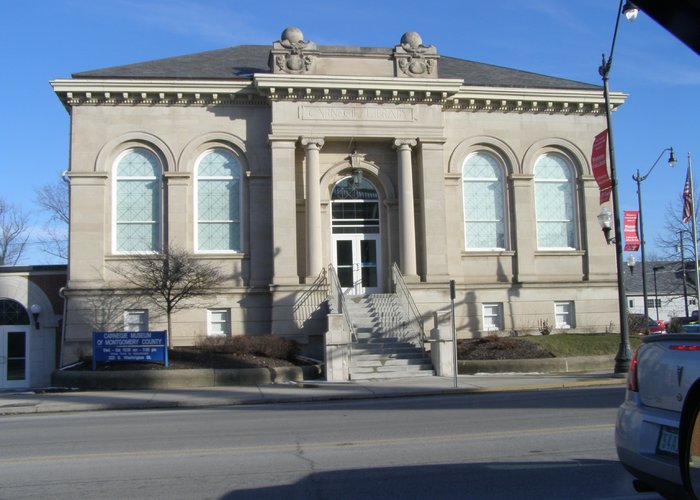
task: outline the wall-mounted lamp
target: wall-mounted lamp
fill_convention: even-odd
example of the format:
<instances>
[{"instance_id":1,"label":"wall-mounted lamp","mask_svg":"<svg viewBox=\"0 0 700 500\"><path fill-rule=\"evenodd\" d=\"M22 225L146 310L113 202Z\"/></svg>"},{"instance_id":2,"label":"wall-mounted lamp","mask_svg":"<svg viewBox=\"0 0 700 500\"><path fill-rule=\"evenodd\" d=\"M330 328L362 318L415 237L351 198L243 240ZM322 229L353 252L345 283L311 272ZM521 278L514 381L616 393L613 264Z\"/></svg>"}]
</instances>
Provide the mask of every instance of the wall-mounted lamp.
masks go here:
<instances>
[{"instance_id":1,"label":"wall-mounted lamp","mask_svg":"<svg viewBox=\"0 0 700 500\"><path fill-rule=\"evenodd\" d=\"M630 254L628 257L627 261L627 265L629 269L631 274L633 274L634 268L634 267L636 264L636 260L634 256Z\"/></svg>"},{"instance_id":2,"label":"wall-mounted lamp","mask_svg":"<svg viewBox=\"0 0 700 500\"><path fill-rule=\"evenodd\" d=\"M355 186L359 186L362 181L363 175L362 169L356 168L352 170L352 179L353 183Z\"/></svg>"},{"instance_id":3,"label":"wall-mounted lamp","mask_svg":"<svg viewBox=\"0 0 700 500\"><path fill-rule=\"evenodd\" d=\"M597 218L606 239L607 245L615 241L610 235L612 228L612 214L609 208L607 206L602 208Z\"/></svg>"},{"instance_id":4,"label":"wall-mounted lamp","mask_svg":"<svg viewBox=\"0 0 700 500\"><path fill-rule=\"evenodd\" d=\"M41 311L41 309L40 305L36 304L32 304L30 307L30 311L32 315L35 325L36 329L40 329L39 319L39 315Z\"/></svg>"}]
</instances>

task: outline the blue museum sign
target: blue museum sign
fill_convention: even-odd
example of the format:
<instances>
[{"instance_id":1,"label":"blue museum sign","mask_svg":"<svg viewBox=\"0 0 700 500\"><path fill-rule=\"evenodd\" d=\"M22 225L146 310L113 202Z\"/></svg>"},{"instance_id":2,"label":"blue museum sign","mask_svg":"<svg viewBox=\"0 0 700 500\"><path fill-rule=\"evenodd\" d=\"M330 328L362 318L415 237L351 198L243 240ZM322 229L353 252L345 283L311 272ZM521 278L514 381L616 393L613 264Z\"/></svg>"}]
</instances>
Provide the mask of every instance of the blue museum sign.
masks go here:
<instances>
[{"instance_id":1,"label":"blue museum sign","mask_svg":"<svg viewBox=\"0 0 700 500\"><path fill-rule=\"evenodd\" d=\"M168 364L167 339L167 331L143 331L139 332L93 332L92 338L93 356L92 367L95 371L97 362L163 362L166 368Z\"/></svg>"}]
</instances>

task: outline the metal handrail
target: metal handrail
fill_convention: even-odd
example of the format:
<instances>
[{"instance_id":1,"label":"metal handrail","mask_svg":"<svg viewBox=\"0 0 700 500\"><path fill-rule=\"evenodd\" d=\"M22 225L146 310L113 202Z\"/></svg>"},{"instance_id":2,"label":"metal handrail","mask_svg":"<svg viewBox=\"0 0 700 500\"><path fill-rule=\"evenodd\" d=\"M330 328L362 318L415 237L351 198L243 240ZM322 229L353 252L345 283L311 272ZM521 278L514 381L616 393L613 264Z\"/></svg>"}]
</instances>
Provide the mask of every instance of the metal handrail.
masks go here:
<instances>
[{"instance_id":1,"label":"metal handrail","mask_svg":"<svg viewBox=\"0 0 700 500\"><path fill-rule=\"evenodd\" d=\"M347 330L353 340L357 341L357 336L346 306L345 297L342 290L337 273L332 263L328 268L328 274L330 287L329 288L329 294L331 297L333 302L339 310L338 312L342 314L346 323Z\"/></svg>"},{"instance_id":2,"label":"metal handrail","mask_svg":"<svg viewBox=\"0 0 700 500\"><path fill-rule=\"evenodd\" d=\"M413 316L412 322L416 323L419 337L418 341L420 348L424 351L425 334L424 329L424 323L419 311L405 282L402 274L397 264L394 262L392 266L392 279L394 286L394 292L398 297L400 302L408 314Z\"/></svg>"}]
</instances>

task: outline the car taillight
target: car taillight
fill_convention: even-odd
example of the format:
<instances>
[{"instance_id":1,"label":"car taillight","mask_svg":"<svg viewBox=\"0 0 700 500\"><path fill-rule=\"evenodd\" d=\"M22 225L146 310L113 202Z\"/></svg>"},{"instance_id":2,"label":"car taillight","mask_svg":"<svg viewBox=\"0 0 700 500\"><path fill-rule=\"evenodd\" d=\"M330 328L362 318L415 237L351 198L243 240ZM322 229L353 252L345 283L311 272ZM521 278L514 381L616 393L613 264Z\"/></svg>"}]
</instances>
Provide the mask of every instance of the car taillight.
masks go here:
<instances>
[{"instance_id":1,"label":"car taillight","mask_svg":"<svg viewBox=\"0 0 700 500\"><path fill-rule=\"evenodd\" d=\"M683 351L700 351L700 346L696 345L673 345L669 348L672 350Z\"/></svg>"},{"instance_id":2,"label":"car taillight","mask_svg":"<svg viewBox=\"0 0 700 500\"><path fill-rule=\"evenodd\" d=\"M628 372L627 383L627 387L629 391L639 392L638 379L638 351L636 351L630 363L630 367Z\"/></svg>"}]
</instances>

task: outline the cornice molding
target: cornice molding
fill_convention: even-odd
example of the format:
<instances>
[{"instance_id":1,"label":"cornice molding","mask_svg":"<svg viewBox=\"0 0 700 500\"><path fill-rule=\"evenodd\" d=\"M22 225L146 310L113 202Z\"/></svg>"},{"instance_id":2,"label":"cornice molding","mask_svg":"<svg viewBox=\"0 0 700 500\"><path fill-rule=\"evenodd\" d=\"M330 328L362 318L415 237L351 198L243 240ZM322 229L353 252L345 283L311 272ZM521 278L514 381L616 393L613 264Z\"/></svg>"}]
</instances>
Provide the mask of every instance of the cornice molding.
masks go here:
<instances>
[{"instance_id":1,"label":"cornice molding","mask_svg":"<svg viewBox=\"0 0 700 500\"><path fill-rule=\"evenodd\" d=\"M392 77L305 75L273 74L254 74L255 86L259 92L274 101L316 101L339 102L395 102L441 104L458 92L462 84L462 79L412 79Z\"/></svg>"},{"instance_id":2,"label":"cornice molding","mask_svg":"<svg viewBox=\"0 0 700 500\"><path fill-rule=\"evenodd\" d=\"M168 80L104 79L57 79L49 82L66 107L78 105L132 105L192 106L236 104L250 104L265 105L269 102L257 92L250 81Z\"/></svg>"},{"instance_id":3,"label":"cornice molding","mask_svg":"<svg viewBox=\"0 0 700 500\"><path fill-rule=\"evenodd\" d=\"M460 79L415 79L386 77L274 74L261 73L253 75L253 80L221 81L199 80L61 79L49 82L66 107L85 105L207 106L212 105L268 105L272 101L391 103L441 105L445 111L466 112L538 113L551 114L604 114L604 102L602 89L580 90L464 86ZM610 99L613 110L625 102L627 94L612 91Z\"/></svg>"},{"instance_id":4,"label":"cornice molding","mask_svg":"<svg viewBox=\"0 0 700 500\"><path fill-rule=\"evenodd\" d=\"M564 114L604 114L604 108L605 104L602 89L582 90L486 87L463 86L457 94L443 107L447 110L467 111L502 112ZM629 95L620 92L612 92L609 97L613 111L624 102Z\"/></svg>"}]
</instances>

